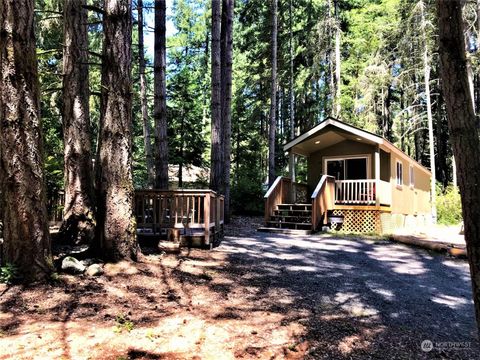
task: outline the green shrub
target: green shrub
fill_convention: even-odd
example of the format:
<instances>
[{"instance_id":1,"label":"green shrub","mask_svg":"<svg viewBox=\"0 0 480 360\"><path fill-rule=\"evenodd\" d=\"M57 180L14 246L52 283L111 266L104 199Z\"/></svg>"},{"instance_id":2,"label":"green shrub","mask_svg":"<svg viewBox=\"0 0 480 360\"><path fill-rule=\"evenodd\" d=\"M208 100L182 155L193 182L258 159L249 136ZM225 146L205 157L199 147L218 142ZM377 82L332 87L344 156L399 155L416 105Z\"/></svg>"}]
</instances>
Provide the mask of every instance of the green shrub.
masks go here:
<instances>
[{"instance_id":1,"label":"green shrub","mask_svg":"<svg viewBox=\"0 0 480 360\"><path fill-rule=\"evenodd\" d=\"M231 195L231 206L233 213L241 215L263 215L264 207L263 191L261 185L261 179L255 174L242 174L235 183L232 184Z\"/></svg>"},{"instance_id":2,"label":"green shrub","mask_svg":"<svg viewBox=\"0 0 480 360\"><path fill-rule=\"evenodd\" d=\"M16 280L18 279L18 270L16 266L12 264L7 263L4 267L0 267L0 283L3 283L10 284Z\"/></svg>"},{"instance_id":3,"label":"green shrub","mask_svg":"<svg viewBox=\"0 0 480 360\"><path fill-rule=\"evenodd\" d=\"M462 211L460 193L456 187L450 185L443 191L437 189L437 197L436 201L437 211L438 223L448 225L459 224L462 220Z\"/></svg>"}]
</instances>

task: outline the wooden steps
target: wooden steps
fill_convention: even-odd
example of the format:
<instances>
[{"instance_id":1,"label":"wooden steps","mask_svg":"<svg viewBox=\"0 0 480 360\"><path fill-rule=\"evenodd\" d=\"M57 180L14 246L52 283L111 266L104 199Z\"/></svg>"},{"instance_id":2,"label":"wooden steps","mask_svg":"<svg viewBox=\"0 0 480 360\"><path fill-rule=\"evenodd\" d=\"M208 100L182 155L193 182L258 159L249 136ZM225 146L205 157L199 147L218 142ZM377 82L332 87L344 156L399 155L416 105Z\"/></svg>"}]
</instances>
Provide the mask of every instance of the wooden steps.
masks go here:
<instances>
[{"instance_id":1,"label":"wooden steps","mask_svg":"<svg viewBox=\"0 0 480 360\"><path fill-rule=\"evenodd\" d=\"M275 233L293 235L308 235L312 234L312 230L298 230L281 228L269 227L261 227L256 230L259 232L264 232Z\"/></svg>"},{"instance_id":2,"label":"wooden steps","mask_svg":"<svg viewBox=\"0 0 480 360\"><path fill-rule=\"evenodd\" d=\"M307 234L311 234L312 222L312 204L277 204L273 214L267 222L265 227L259 228L258 231L265 231L289 234L299 234L303 235Z\"/></svg>"}]
</instances>

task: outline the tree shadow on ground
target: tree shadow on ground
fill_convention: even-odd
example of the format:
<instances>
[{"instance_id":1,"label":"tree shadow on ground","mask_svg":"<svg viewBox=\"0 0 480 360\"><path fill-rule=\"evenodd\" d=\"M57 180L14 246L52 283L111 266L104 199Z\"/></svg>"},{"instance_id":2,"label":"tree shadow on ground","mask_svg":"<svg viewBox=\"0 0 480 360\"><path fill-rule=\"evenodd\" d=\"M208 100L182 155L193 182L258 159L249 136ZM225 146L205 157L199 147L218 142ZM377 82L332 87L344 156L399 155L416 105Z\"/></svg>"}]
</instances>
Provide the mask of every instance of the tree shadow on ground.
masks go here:
<instances>
[{"instance_id":1,"label":"tree shadow on ground","mask_svg":"<svg viewBox=\"0 0 480 360\"><path fill-rule=\"evenodd\" d=\"M152 249L143 251L149 255L138 263L106 264L104 276L98 278L64 275L57 284L32 287L13 286L0 297L0 331L0 349L4 341L10 344L8 356L20 358L44 353L74 359L84 349L92 352L92 358L190 358L196 355L207 359L213 352L228 351L231 356L239 358L302 358L323 359L342 358L451 358L468 359L480 357L476 340L469 274L466 262L391 242L318 236L300 237L257 233L250 227L238 227L234 224L226 229L227 235L221 246L212 251L189 249L178 255L162 256ZM440 348L443 342L468 342L471 349L457 350ZM428 353L422 351L419 344L428 338L438 346ZM31 340L27 333L46 337L48 332L43 326L51 329L53 340ZM132 322L133 330L127 331L119 323L118 316ZM28 343L14 348L15 342ZM120 326L120 333L113 331Z\"/></svg>"}]
</instances>

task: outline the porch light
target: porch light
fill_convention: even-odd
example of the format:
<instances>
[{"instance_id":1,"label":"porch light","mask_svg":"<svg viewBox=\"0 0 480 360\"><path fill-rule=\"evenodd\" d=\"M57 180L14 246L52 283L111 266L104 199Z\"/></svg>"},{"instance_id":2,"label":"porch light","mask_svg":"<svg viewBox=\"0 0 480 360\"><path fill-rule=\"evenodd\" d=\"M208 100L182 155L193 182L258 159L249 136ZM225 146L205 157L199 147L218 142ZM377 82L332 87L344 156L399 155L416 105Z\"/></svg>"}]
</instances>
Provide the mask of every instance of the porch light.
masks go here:
<instances>
[{"instance_id":1,"label":"porch light","mask_svg":"<svg viewBox=\"0 0 480 360\"><path fill-rule=\"evenodd\" d=\"M361 141L362 139L358 137L357 136L356 140Z\"/></svg>"},{"instance_id":2,"label":"porch light","mask_svg":"<svg viewBox=\"0 0 480 360\"><path fill-rule=\"evenodd\" d=\"M316 143L314 144L319 144L320 142L320 140L318 140L314 142Z\"/></svg>"}]
</instances>

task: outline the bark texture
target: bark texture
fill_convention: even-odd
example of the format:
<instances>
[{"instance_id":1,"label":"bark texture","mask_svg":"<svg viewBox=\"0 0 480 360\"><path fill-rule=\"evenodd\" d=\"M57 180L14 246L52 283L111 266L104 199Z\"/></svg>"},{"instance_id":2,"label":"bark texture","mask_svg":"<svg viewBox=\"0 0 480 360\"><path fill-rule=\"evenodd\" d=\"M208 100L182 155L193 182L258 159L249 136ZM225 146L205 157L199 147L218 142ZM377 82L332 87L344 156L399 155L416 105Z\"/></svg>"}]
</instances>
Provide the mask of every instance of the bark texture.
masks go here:
<instances>
[{"instance_id":1,"label":"bark texture","mask_svg":"<svg viewBox=\"0 0 480 360\"><path fill-rule=\"evenodd\" d=\"M480 190L480 138L478 122L473 108L467 70L467 65L463 32L462 9L462 3L458 1L437 0L437 11L439 26L439 40L440 72L447 112L450 135L456 166L458 183L461 195L466 246L472 281L472 289L475 307L477 327L480 331Z\"/></svg>"},{"instance_id":2,"label":"bark texture","mask_svg":"<svg viewBox=\"0 0 480 360\"><path fill-rule=\"evenodd\" d=\"M97 232L101 253L107 260L136 259L138 248L136 238L136 227L133 212L133 200L134 192L132 176L132 122L131 67L132 17L130 0L105 0L103 20L104 34L102 74L102 94L99 145L97 165L97 179L98 221Z\"/></svg>"},{"instance_id":3,"label":"bark texture","mask_svg":"<svg viewBox=\"0 0 480 360\"><path fill-rule=\"evenodd\" d=\"M65 188L65 198L64 219L61 230L63 238L75 243L92 243L95 234L94 195L92 172L89 108L89 90L87 10L82 7L86 4L86 0L66 0L64 4L63 92L63 110L64 156Z\"/></svg>"},{"instance_id":4,"label":"bark texture","mask_svg":"<svg viewBox=\"0 0 480 360\"><path fill-rule=\"evenodd\" d=\"M234 5L234 0L223 0L222 7L222 94L222 114L224 155L224 179L225 211L225 222L229 224L230 218L230 183L231 161L231 136L232 134L231 125L232 78L232 62L233 40L233 27Z\"/></svg>"},{"instance_id":5,"label":"bark texture","mask_svg":"<svg viewBox=\"0 0 480 360\"><path fill-rule=\"evenodd\" d=\"M153 188L155 184L155 172L152 152L151 139L151 129L148 114L147 89L146 76L145 71L146 67L144 51L143 16L143 0L138 0L137 4L138 22L138 40L139 62L140 84L140 96L144 141L144 146L146 159L148 187Z\"/></svg>"},{"instance_id":6,"label":"bark texture","mask_svg":"<svg viewBox=\"0 0 480 360\"><path fill-rule=\"evenodd\" d=\"M29 282L47 279L52 269L52 263L43 169L43 150L39 103L39 92L34 27L34 0L5 0L0 3L0 181L2 192L2 200L4 229L3 262L16 265L24 281Z\"/></svg>"},{"instance_id":7,"label":"bark texture","mask_svg":"<svg viewBox=\"0 0 480 360\"><path fill-rule=\"evenodd\" d=\"M269 155L268 178L269 185L272 185L276 177L275 164L276 127L276 111L277 107L276 102L277 80L277 46L278 18L277 14L278 10L278 0L272 0L271 16L272 16L271 46L271 99L269 119Z\"/></svg>"},{"instance_id":8,"label":"bark texture","mask_svg":"<svg viewBox=\"0 0 480 360\"><path fill-rule=\"evenodd\" d=\"M154 153L155 161L155 187L158 189L168 189L168 151L167 128L166 84L166 0L155 0L155 23L154 46L154 110L155 132L155 149Z\"/></svg>"},{"instance_id":9,"label":"bark texture","mask_svg":"<svg viewBox=\"0 0 480 360\"><path fill-rule=\"evenodd\" d=\"M210 183L210 188L216 191L223 193L223 141L221 99L221 4L220 0L212 0L212 27L211 31L212 35L211 52L211 160Z\"/></svg>"}]
</instances>

